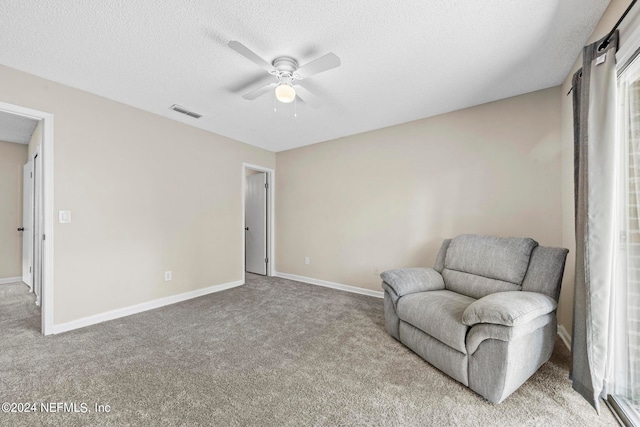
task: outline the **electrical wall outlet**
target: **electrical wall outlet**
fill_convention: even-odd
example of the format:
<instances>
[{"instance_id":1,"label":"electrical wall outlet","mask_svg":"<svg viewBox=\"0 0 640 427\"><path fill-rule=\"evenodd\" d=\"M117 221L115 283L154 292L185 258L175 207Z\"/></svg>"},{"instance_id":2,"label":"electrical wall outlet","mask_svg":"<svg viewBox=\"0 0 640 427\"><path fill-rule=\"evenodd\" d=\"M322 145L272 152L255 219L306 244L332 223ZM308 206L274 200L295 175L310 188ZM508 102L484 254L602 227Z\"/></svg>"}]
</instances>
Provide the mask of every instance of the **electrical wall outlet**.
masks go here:
<instances>
[{"instance_id":1,"label":"electrical wall outlet","mask_svg":"<svg viewBox=\"0 0 640 427\"><path fill-rule=\"evenodd\" d=\"M66 211L60 210L59 213L59 223L71 223L71 211Z\"/></svg>"},{"instance_id":2,"label":"electrical wall outlet","mask_svg":"<svg viewBox=\"0 0 640 427\"><path fill-rule=\"evenodd\" d=\"M373 275L379 276L381 272L379 267L374 267L373 270Z\"/></svg>"},{"instance_id":3,"label":"electrical wall outlet","mask_svg":"<svg viewBox=\"0 0 640 427\"><path fill-rule=\"evenodd\" d=\"M164 274L164 280L167 281L171 281L172 279L172 271L165 271Z\"/></svg>"},{"instance_id":4,"label":"electrical wall outlet","mask_svg":"<svg viewBox=\"0 0 640 427\"><path fill-rule=\"evenodd\" d=\"M305 257L304 260L305 265L309 265L310 263L310 259L309 257Z\"/></svg>"}]
</instances>

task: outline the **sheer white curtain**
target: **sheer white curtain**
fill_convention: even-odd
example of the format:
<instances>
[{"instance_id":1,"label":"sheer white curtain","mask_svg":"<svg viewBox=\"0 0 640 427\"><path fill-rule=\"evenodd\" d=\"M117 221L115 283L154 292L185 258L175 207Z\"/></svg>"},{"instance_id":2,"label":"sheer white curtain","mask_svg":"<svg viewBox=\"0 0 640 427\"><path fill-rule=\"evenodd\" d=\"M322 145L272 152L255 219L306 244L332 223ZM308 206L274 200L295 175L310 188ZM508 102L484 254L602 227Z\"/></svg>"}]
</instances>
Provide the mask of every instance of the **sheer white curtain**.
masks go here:
<instances>
[{"instance_id":1,"label":"sheer white curtain","mask_svg":"<svg viewBox=\"0 0 640 427\"><path fill-rule=\"evenodd\" d=\"M619 168L621 178L619 188L620 200L618 220L620 240L617 253L616 278L614 282L612 304L612 342L609 353L611 362L608 371L609 393L625 399L633 406L640 407L640 59L636 59L621 75L618 82L618 109L619 125L618 138L621 149Z\"/></svg>"}]
</instances>

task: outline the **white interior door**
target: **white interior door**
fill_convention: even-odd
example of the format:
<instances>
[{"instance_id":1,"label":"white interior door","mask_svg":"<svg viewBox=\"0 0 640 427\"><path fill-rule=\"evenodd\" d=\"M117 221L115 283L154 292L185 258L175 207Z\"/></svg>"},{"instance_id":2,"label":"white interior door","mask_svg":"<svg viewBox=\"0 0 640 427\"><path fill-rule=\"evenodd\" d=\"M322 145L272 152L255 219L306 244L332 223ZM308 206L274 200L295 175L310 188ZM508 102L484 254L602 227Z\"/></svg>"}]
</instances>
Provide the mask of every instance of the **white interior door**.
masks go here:
<instances>
[{"instance_id":1,"label":"white interior door","mask_svg":"<svg viewBox=\"0 0 640 427\"><path fill-rule=\"evenodd\" d=\"M34 193L33 202L33 213L34 217L33 226L33 261L32 276L34 293L36 294L36 305L41 306L42 284L42 239L42 226L43 222L42 207L42 166L41 157L37 154L33 161L33 189Z\"/></svg>"},{"instance_id":2,"label":"white interior door","mask_svg":"<svg viewBox=\"0 0 640 427\"><path fill-rule=\"evenodd\" d=\"M266 172L252 175L246 176L245 207L245 268L247 272L263 275L267 275L267 265L268 261L267 250L267 197L268 185Z\"/></svg>"},{"instance_id":3,"label":"white interior door","mask_svg":"<svg viewBox=\"0 0 640 427\"><path fill-rule=\"evenodd\" d=\"M22 230L23 234L22 241L22 281L29 286L33 292L33 268L34 220L34 181L33 177L34 169L34 162L32 160L23 166L23 217Z\"/></svg>"}]
</instances>

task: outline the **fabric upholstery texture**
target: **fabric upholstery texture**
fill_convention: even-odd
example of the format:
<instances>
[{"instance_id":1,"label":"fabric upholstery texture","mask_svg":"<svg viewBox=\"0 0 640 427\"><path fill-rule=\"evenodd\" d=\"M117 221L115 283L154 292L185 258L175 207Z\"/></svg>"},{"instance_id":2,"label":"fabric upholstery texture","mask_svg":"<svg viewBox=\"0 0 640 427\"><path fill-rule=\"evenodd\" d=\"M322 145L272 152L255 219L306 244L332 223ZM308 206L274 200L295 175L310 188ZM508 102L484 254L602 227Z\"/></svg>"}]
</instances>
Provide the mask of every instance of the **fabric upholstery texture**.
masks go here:
<instances>
[{"instance_id":1,"label":"fabric upholstery texture","mask_svg":"<svg viewBox=\"0 0 640 427\"><path fill-rule=\"evenodd\" d=\"M537 242L529 238L502 237L470 235L460 235L453 239L449 246L445 260L445 268L464 272L515 284L521 285L527 270L531 253Z\"/></svg>"},{"instance_id":2,"label":"fabric upholstery texture","mask_svg":"<svg viewBox=\"0 0 640 427\"><path fill-rule=\"evenodd\" d=\"M441 273L445 267L445 260L448 248L451 242L451 239L445 239L442 244L437 254L436 259L434 264L434 268L437 272Z\"/></svg>"},{"instance_id":3,"label":"fabric upholstery texture","mask_svg":"<svg viewBox=\"0 0 640 427\"><path fill-rule=\"evenodd\" d=\"M408 347L432 365L443 372L468 387L468 359L467 355L459 352L450 347L420 330L405 322L400 322L400 331L401 341Z\"/></svg>"},{"instance_id":4,"label":"fabric upholstery texture","mask_svg":"<svg viewBox=\"0 0 640 427\"><path fill-rule=\"evenodd\" d=\"M445 289L445 285L442 276L432 268L405 268L385 271L380 276L394 291L399 297L405 295L416 292Z\"/></svg>"},{"instance_id":5,"label":"fabric upholstery texture","mask_svg":"<svg viewBox=\"0 0 640 427\"><path fill-rule=\"evenodd\" d=\"M552 298L544 294L534 292L516 291L510 292L499 292L488 295L475 301L466 308L462 316L462 323L469 326L481 323L497 324L507 326L517 326L528 322L542 315L555 311L557 307L557 302Z\"/></svg>"},{"instance_id":6,"label":"fabric upholstery texture","mask_svg":"<svg viewBox=\"0 0 640 427\"><path fill-rule=\"evenodd\" d=\"M465 340L468 326L462 323L462 315L466 308L476 300L447 290L436 291L415 293L402 297L398 302L397 309L398 317L403 321L408 323L462 353L466 353L466 345ZM444 323L448 327L441 327Z\"/></svg>"},{"instance_id":7,"label":"fabric upholstery texture","mask_svg":"<svg viewBox=\"0 0 640 427\"><path fill-rule=\"evenodd\" d=\"M557 329L556 319L545 326L525 335L508 342L497 340L486 340L469 359L468 375L470 388L493 403L500 403L521 385L532 375L550 358Z\"/></svg>"},{"instance_id":8,"label":"fabric upholstery texture","mask_svg":"<svg viewBox=\"0 0 640 427\"><path fill-rule=\"evenodd\" d=\"M475 352L482 342L486 340L493 339L499 340L507 342L528 334L554 321L555 319L555 313L549 313L549 314L538 317L531 321L515 327L506 326L502 325L485 323L477 324L471 327L467 335L466 343L467 347L467 354L471 355Z\"/></svg>"},{"instance_id":9,"label":"fabric upholstery texture","mask_svg":"<svg viewBox=\"0 0 640 427\"><path fill-rule=\"evenodd\" d=\"M522 284L522 291L539 292L545 294L558 301L567 253L569 249L537 246L532 252L530 264L526 275Z\"/></svg>"},{"instance_id":10,"label":"fabric upholstery texture","mask_svg":"<svg viewBox=\"0 0 640 427\"><path fill-rule=\"evenodd\" d=\"M473 274L448 269L444 269L442 273L445 283L446 289L474 298L481 298L485 296L496 292L515 291L519 291L522 287L512 283L489 278Z\"/></svg>"},{"instance_id":11,"label":"fabric upholstery texture","mask_svg":"<svg viewBox=\"0 0 640 427\"><path fill-rule=\"evenodd\" d=\"M399 327L400 321L397 315L396 311L395 304L391 296L390 291L385 290L384 295L384 304L385 320L386 328L389 334L398 340L400 339L399 332Z\"/></svg>"},{"instance_id":12,"label":"fabric upholstery texture","mask_svg":"<svg viewBox=\"0 0 640 427\"><path fill-rule=\"evenodd\" d=\"M382 283L382 287L385 292L389 295L390 301L392 302L394 309L398 301L399 297L395 292L387 283L383 281Z\"/></svg>"},{"instance_id":13,"label":"fabric upholstery texture","mask_svg":"<svg viewBox=\"0 0 640 427\"><path fill-rule=\"evenodd\" d=\"M540 247L533 239L467 235L462 235L444 241L437 255L434 269L420 268L390 270L382 273L386 326L390 334L434 366L492 402L499 403L513 392L549 359L553 347L557 323L555 313L567 252L564 248Z\"/></svg>"}]
</instances>

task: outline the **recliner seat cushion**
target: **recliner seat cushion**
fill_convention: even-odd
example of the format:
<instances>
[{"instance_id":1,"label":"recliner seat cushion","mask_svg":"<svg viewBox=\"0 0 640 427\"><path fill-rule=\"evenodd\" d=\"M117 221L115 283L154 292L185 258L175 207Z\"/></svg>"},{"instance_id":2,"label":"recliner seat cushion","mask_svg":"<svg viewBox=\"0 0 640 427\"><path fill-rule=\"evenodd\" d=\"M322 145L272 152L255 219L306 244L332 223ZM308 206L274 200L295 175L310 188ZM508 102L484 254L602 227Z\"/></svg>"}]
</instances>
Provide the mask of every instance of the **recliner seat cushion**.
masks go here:
<instances>
[{"instance_id":1,"label":"recliner seat cushion","mask_svg":"<svg viewBox=\"0 0 640 427\"><path fill-rule=\"evenodd\" d=\"M469 327L462 323L462 316L465 310L475 299L446 290L439 290L409 294L399 299L397 305L397 312L399 319L409 324L462 353L466 354L466 347L465 338Z\"/></svg>"}]
</instances>

